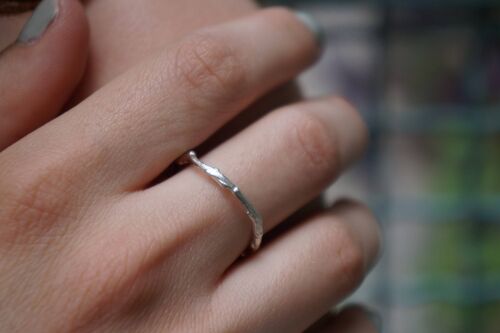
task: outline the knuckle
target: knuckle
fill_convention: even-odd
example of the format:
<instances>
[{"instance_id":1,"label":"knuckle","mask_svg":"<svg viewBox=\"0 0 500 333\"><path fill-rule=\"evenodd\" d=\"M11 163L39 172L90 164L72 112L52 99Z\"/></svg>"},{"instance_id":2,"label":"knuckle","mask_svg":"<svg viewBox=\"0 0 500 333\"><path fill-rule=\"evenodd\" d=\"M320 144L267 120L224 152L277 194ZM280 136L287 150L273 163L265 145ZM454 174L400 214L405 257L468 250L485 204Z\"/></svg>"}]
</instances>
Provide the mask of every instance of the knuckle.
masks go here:
<instances>
[{"instance_id":1,"label":"knuckle","mask_svg":"<svg viewBox=\"0 0 500 333\"><path fill-rule=\"evenodd\" d=\"M287 140L287 145L298 155L307 171L325 171L329 174L334 174L339 168L339 155L338 144L335 135L328 128L321 119L316 116L311 112L297 111L289 117L290 127L287 131L293 137Z\"/></svg>"},{"instance_id":2,"label":"knuckle","mask_svg":"<svg viewBox=\"0 0 500 333\"><path fill-rule=\"evenodd\" d=\"M243 64L234 49L224 40L215 34L207 32L200 32L193 35L185 41L180 46L177 50L175 56L174 73L181 83L187 85L190 91L195 91L191 96L194 98L201 98L206 100L231 99L237 97L233 95L238 94L239 88L245 80L245 73Z\"/></svg>"},{"instance_id":3,"label":"knuckle","mask_svg":"<svg viewBox=\"0 0 500 333\"><path fill-rule=\"evenodd\" d=\"M58 167L49 167L40 169L32 166L28 170L24 170L5 185L2 190L2 198L0 201L0 205L3 212L1 217L9 227L6 232L2 232L2 237L7 237L11 242L21 237L30 237L43 233L52 227L56 222L61 220L66 213L70 200L67 194L67 185L66 176Z\"/></svg>"},{"instance_id":4,"label":"knuckle","mask_svg":"<svg viewBox=\"0 0 500 333\"><path fill-rule=\"evenodd\" d=\"M159 267L172 258L174 251L167 241L166 247L154 238L147 237L143 240L131 241L133 235L130 230L123 233L113 231L113 236L106 231L94 238L91 244L85 243L78 244L72 248L73 251L66 254L66 260L73 263L63 277L66 284L84 292L74 296L85 306L80 306L85 317L93 318L107 312L110 306L119 311L132 307L138 296L143 295L142 287L132 292L131 287L137 282L147 279L152 270ZM173 281L168 273L164 272L164 280ZM158 292L157 286L151 286L150 292ZM124 239L130 245L126 247L122 246ZM160 263L157 258L162 258ZM115 250L109 252L110 248Z\"/></svg>"}]
</instances>

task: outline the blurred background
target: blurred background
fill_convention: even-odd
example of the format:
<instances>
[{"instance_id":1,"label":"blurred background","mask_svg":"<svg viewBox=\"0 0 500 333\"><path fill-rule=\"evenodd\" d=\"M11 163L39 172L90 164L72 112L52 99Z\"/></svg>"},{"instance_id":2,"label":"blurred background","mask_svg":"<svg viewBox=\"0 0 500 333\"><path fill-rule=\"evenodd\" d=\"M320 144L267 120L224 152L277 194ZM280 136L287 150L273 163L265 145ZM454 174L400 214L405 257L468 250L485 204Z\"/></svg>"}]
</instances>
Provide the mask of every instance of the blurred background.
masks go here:
<instances>
[{"instance_id":1,"label":"blurred background","mask_svg":"<svg viewBox=\"0 0 500 333\"><path fill-rule=\"evenodd\" d=\"M384 230L385 248L381 263L351 300L366 303L379 310L384 320L384 332L500 333L500 1L473 0L451 1L428 0L380 1L325 1L263 1L268 4L286 4L313 14L327 30L328 47L321 63L301 78L307 95L315 96L333 92L348 98L361 110L371 130L372 143L364 161L332 187L328 197L348 196L364 200L377 212Z\"/></svg>"}]
</instances>

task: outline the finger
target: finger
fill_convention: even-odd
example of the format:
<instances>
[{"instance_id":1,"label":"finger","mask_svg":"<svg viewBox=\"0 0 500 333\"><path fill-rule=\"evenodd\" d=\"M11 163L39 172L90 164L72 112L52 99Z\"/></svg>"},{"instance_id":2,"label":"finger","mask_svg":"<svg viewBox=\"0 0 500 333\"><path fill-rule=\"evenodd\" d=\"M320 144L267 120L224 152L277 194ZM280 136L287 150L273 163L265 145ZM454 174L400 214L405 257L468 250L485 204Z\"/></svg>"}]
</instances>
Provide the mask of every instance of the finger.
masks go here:
<instances>
[{"instance_id":1,"label":"finger","mask_svg":"<svg viewBox=\"0 0 500 333\"><path fill-rule=\"evenodd\" d=\"M337 314L329 314L325 316L304 333L376 333L381 332L381 324L380 317L372 311L360 306L349 306Z\"/></svg>"},{"instance_id":2,"label":"finger","mask_svg":"<svg viewBox=\"0 0 500 333\"><path fill-rule=\"evenodd\" d=\"M270 230L319 194L350 164L360 156L366 144L367 133L359 114L347 103L337 98L328 98L294 105L271 113L235 137L202 158L204 162L220 168L228 178L232 180L249 199L263 217L265 231ZM210 262L216 276L227 268L248 246L251 235L250 221L237 201L225 190L216 185L207 175L192 166L156 187L132 196L124 201L124 206L141 206L131 215L138 217L149 211L156 211L160 218L151 220L149 230L163 230L165 238L194 233L204 234L203 240L200 244L200 256ZM173 220L170 215L175 207L183 207L184 213ZM218 259L214 262L206 253L213 255Z\"/></svg>"},{"instance_id":3,"label":"finger","mask_svg":"<svg viewBox=\"0 0 500 333\"><path fill-rule=\"evenodd\" d=\"M88 30L87 23L83 9L78 1L44 0L38 6L24 27L16 42L4 51L0 57L0 135L0 151L51 119L60 111L79 81L83 73L87 56L88 36Z\"/></svg>"},{"instance_id":4,"label":"finger","mask_svg":"<svg viewBox=\"0 0 500 333\"><path fill-rule=\"evenodd\" d=\"M290 11L283 9L271 9L249 17L196 33L141 66L137 67L110 84L79 105L77 109L58 119L38 133L36 142L42 140L45 144L36 147L44 160L49 146L54 155L53 147L62 147L64 156L71 155L76 164L83 165L81 161L98 161L98 166L91 169L80 167L80 175L98 179L86 184L96 184L101 190L132 190L141 188L155 178L175 159L188 149L201 143L227 121L261 95L274 87L291 79L310 64L318 56L318 47L310 30Z\"/></svg>"},{"instance_id":5,"label":"finger","mask_svg":"<svg viewBox=\"0 0 500 333\"><path fill-rule=\"evenodd\" d=\"M310 219L292 229L228 272L214 295L214 305L233 304L231 308L225 308L226 312L225 318L234 318L230 327L221 327L221 331L246 332L250 326L254 332L299 332L307 328L325 312L344 298L358 286L377 259L379 250L379 231L374 218L366 208L354 203L345 201L338 204L330 211Z\"/></svg>"}]
</instances>

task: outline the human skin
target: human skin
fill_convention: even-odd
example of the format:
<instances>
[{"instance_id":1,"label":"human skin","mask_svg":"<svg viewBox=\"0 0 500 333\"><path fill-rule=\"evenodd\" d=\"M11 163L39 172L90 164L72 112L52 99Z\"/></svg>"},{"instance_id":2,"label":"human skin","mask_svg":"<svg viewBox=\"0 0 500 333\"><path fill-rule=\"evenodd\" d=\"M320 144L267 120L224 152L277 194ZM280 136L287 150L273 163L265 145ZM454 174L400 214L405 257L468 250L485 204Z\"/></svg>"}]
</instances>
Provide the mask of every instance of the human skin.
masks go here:
<instances>
[{"instance_id":1,"label":"human skin","mask_svg":"<svg viewBox=\"0 0 500 333\"><path fill-rule=\"evenodd\" d=\"M183 36L199 28L233 19L253 12L258 9L253 1L245 0L203 0L203 10L192 10L200 6L200 0L172 1L152 0L142 1L124 0L120 1L108 0L86 0L84 1L91 31L90 51L85 75L79 92L79 96L85 96L99 88L124 71ZM29 13L1 18L0 23L0 49L4 48L15 40Z\"/></svg>"},{"instance_id":2,"label":"human skin","mask_svg":"<svg viewBox=\"0 0 500 333\"><path fill-rule=\"evenodd\" d=\"M97 37L91 39L90 58L80 94L84 96L108 82L122 72L189 33L205 26L219 23L249 14L255 11L258 7L250 0L205 0L201 5L199 0L173 1L152 0L142 1L87 0L85 4L91 29L91 35Z\"/></svg>"},{"instance_id":3,"label":"human skin","mask_svg":"<svg viewBox=\"0 0 500 333\"><path fill-rule=\"evenodd\" d=\"M89 58L86 73L76 94L76 101L80 100L122 72L189 33L203 27L237 18L255 12L258 8L255 2L250 0L207 0L200 3L200 0L173 1L155 0L138 1L130 0L117 1L111 0L86 0L85 3L90 23L91 35L97 37L91 39ZM300 92L294 83L288 83L277 89L268 96L258 103L239 115L215 135L201 150L205 151L223 141L263 115L269 111L288 102L300 100ZM202 10L194 10L202 5Z\"/></svg>"},{"instance_id":4,"label":"human skin","mask_svg":"<svg viewBox=\"0 0 500 333\"><path fill-rule=\"evenodd\" d=\"M151 0L142 1L126 0L117 1L111 0L85 0L84 2L89 22L91 39L85 73L70 105L73 105L137 63L189 33L199 28L233 19L256 11L258 7L252 0L203 0L203 10L192 10L200 6L200 0L173 1ZM273 108L300 99L300 94L295 84L289 83L278 89L247 111L241 114L221 131L217 133L207 145L211 147L237 132ZM28 13L0 18L0 50L14 41L27 18ZM49 114L45 120L54 116Z\"/></svg>"},{"instance_id":5,"label":"human skin","mask_svg":"<svg viewBox=\"0 0 500 333\"><path fill-rule=\"evenodd\" d=\"M347 274L352 274L353 285L336 285L335 292L337 295L345 294L357 284L356 282L359 281L362 272L359 272L358 266L361 265L367 267L371 266L371 262L373 259L373 253L376 253L375 247L373 239L370 241L369 238L373 238L373 230L368 232L365 224L367 223L372 226L372 222L368 222L371 219L365 209L353 204L343 204L334 208L331 212L323 213L321 215L313 218L308 218L310 221L315 223L307 223L310 226L307 228L304 226L295 229L300 229L300 232L297 230L293 233L292 230L287 237L283 236L281 238L290 240L289 236L294 235L297 237L304 232L308 237L303 238L307 243L314 240L319 242L321 245L324 242L323 246L318 246L318 248L313 251L316 253L316 251L326 250L329 248L330 251L337 251L340 248L326 244L335 240L337 240L339 243L345 245L345 249L348 254L351 250L355 253L347 255L347 259L345 263L341 263L347 265L342 267L337 265L340 263L332 263L332 266L335 266L332 270L335 271L333 277L336 277L336 274L347 273ZM281 292L284 292L283 287L265 284L261 296L265 294L273 294L277 299L269 299L268 302L263 302L268 305L267 311L277 305L273 302L276 301L281 302L283 301L290 304L284 304L284 309L281 315L284 318L280 319L280 315L270 318L269 313L265 314L266 306L259 310L260 307L252 310L253 305L257 306L259 303L257 300L252 301L253 297L248 297L243 308L247 307L244 317L228 316L228 317L222 316L222 319L226 319L226 322L221 322L221 317L217 320L208 315L206 317L206 320L200 320L200 323L213 325L214 330L217 328L217 331L227 331L230 330L228 327L238 327L240 330L237 331L266 331L280 332L280 331L293 331L300 328L299 327L304 327L308 324L312 323L313 319L310 318L315 316L318 317L318 311L314 311L316 314L312 316L308 313L311 310L306 307L306 303L313 301L307 299L313 295L308 295L310 293L317 293L318 291L315 288L302 289L302 293L299 294L289 294L280 296ZM222 150L216 150L207 156L208 160L212 159L218 162L215 164L222 165L224 170L229 170L236 175L240 174L243 170L238 171L238 168L235 169L235 164L231 162L237 162L231 159L232 154L227 154L235 149L239 147L251 147L247 144L244 143L249 139L253 144L255 141L254 137L256 134L268 132L264 130L266 126L279 130L279 126L275 126L282 122L284 134L287 130L292 129L300 123L304 123L304 120L307 120L307 118L298 118L303 121L299 121L293 117L303 117L298 115L301 112L297 112L297 110L306 108L311 110L312 113L316 114L317 111L318 117L326 117L325 122L328 123L332 122L338 124L344 121L354 126L352 131L362 135L363 130L359 125L359 120L354 115L352 109L343 102L339 101L338 99L328 99L323 101L311 102L300 106L289 107L289 109L278 111L281 116L275 116L275 119L266 117L267 121L257 124L259 126L253 127L254 129L250 129L238 137L240 138L239 140L232 140L222 147L221 147ZM340 165L337 165L339 161L327 161L327 167L324 167L329 170L324 169L318 170L318 179L316 185L314 185L314 189L310 188L305 191L309 193L309 198L312 193L317 193L318 187L321 187L325 185L321 185L328 181L325 180L332 177L332 173L337 173L359 154L360 148L364 144L362 142L363 140L358 137L350 137L350 135L344 132L344 134L339 134L339 136L342 140L334 144L339 146L335 150L338 150L342 152L340 155L342 156ZM40 135L40 131L37 131L30 137L22 140L20 142L1 154L3 158L2 160L4 163L5 168L2 171L13 171L7 167L15 162L22 162L26 157L23 152L27 146L33 149L33 144L37 142L44 142L44 145L42 147L38 147L43 149L40 150L47 152L47 147L45 147L45 143L48 141L49 150L54 149L54 146L51 146L51 139L50 130L42 130ZM173 251L162 260L160 267L184 267L189 273L192 269L200 270L200 266L192 262L192 257L189 255L186 258L186 253L183 253L182 245L175 242L170 242L166 240L165 246ZM242 185L249 189L249 194L256 197L260 196L257 206L263 207L264 215L269 218L270 221L276 220L266 227L269 229L275 224L282 219L278 216L288 215L282 212L278 214L275 210L276 205L280 205L280 200L285 200L287 198L287 194L285 193L281 197L270 200L271 197L265 194L268 191L264 188L263 194L253 193L252 186L246 185L242 180ZM164 280L172 282L173 280L175 284L176 278L168 274L166 276L164 274L158 273L158 276L155 276L157 273L145 272L141 270L136 270L132 269L139 276L136 280L144 282L144 280L149 281L156 281L153 284L155 287L150 289L147 288L138 287L138 294L139 300L146 296L145 305L150 305L150 296L148 292L152 290L155 292L153 294L164 294L163 287L155 285L159 282ZM235 224L235 226L229 226L230 228L228 229L228 225L226 225L221 229L223 232L216 235L225 236L223 238L229 237L225 240L229 242L225 243L222 241L223 244L227 244L224 246L224 252L228 251L228 249L231 249L233 246L238 249L238 251L229 251L233 253L240 253L245 247L245 241L241 241L249 237L241 237L248 233L248 230L243 230L242 227L246 225L244 223L241 224ZM123 89L131 88L130 83L135 81L132 78L137 78L135 75L131 74L126 75L127 79L120 79L117 84L114 85L115 88L108 88L107 93L100 93L101 98L95 97L90 99L90 102L83 103L87 105L90 104L91 105L98 100L98 105L104 106L109 105L115 107L117 100L115 98L120 95L120 92ZM134 206L138 210L144 210L144 207L142 204L155 202L159 204L164 201L169 201L167 197L160 196L158 197L151 192L146 191L146 197L143 198L145 201L140 200L142 196L136 195L136 193L132 194L130 196L123 195L123 201L118 206L110 205L110 207L113 206L113 209L117 209L117 212L120 212L123 209L125 211L129 211L125 207ZM239 294L240 292L244 292L246 288L238 288L233 290L231 286L231 279L226 280L225 281L229 281L225 286L229 285L227 293L218 291L224 289L217 284L216 292L209 288L211 297L212 299L220 299L218 302L220 309L226 309L226 307L230 307L233 310L240 311L238 302L232 296ZM276 28L277 31L285 30L283 27L285 26L288 28L292 27L295 31L300 32L300 30L296 26L298 24L289 18L289 14L268 14L265 26L261 27L261 34L267 33L267 30L272 31ZM252 259L246 260L236 268L232 268L231 271L234 270L235 271L235 275L232 274L228 274L230 276L235 276L238 277L239 275L243 278L245 275L248 279L245 281L250 282L249 285L253 285L252 278L247 277L252 276L252 271L257 274L261 269L258 264L259 259L253 259L256 263L254 268L250 263L252 262ZM195 248L200 248L199 257L202 262L204 259L207 253L211 253L213 251L217 252L217 247L214 249L212 244L212 237L217 236L209 232L207 236L203 236L201 241L193 241L190 246L192 246ZM144 323L145 326L141 326L142 329L149 326L147 326L156 324L159 325L148 331L165 330L167 328L175 327L183 330L190 327L187 323L177 323L178 327L174 321L166 322L167 318L164 318L164 321L161 320L157 321L154 320L151 323ZM314 57L314 52L311 51L310 36L309 36L309 47L304 47L310 50L306 52L303 49L301 52L295 52L300 55L301 54L303 55L295 59L298 63L294 63L292 60L289 64L291 65L295 64L295 66L289 66L296 69L294 71L298 72L299 68L304 67L304 62L309 62ZM86 82L93 82L97 86L104 84L106 80L111 80L113 75L116 75L125 69L126 66L123 67L117 66L116 71L103 71L104 74L102 76L98 75L93 77L89 76L91 78L86 80L90 80ZM74 116L76 120L79 117L71 115L79 112L80 114L86 114L84 118L79 118L80 121L82 120L89 121L91 123L97 123L89 115L96 111L91 107L79 106L75 109L84 111L75 111L73 110L63 119L73 119ZM257 155L250 154L248 162L251 164L256 159L263 162L262 169L269 169L264 167L267 165L275 165L277 161L272 159L271 156L263 155L259 151ZM311 123L312 129L316 129L325 134L323 138L321 134L318 140L308 141L313 142L313 145L309 147L315 149L322 146L321 141L329 141L327 132L322 131L320 126L319 128L315 125L315 120L305 121L306 125ZM36 185L31 181L34 181L28 177L28 179L24 179L25 174L34 171L31 168L25 168L18 173L17 173L17 177L14 177L21 185L27 181L27 189L31 189L31 185ZM209 183L207 187L203 182L202 191L206 191L207 196L216 196L217 200L220 200L221 203L227 203L226 200L228 199L223 194L221 197L220 193L214 190ZM259 260L274 262L280 266L279 263L282 260L291 259L289 254L277 255L276 251L268 257L264 255ZM293 312L287 312L290 308L298 306L303 309L296 320L298 322L291 326L286 326L285 319L290 322L288 316L294 316ZM45 157L39 160L36 155L40 154L38 152L29 156L30 160L33 158L34 161L37 161L43 165L49 166L51 165L58 169L58 167L52 164L54 162L47 157ZM249 104L249 100L255 99L259 95L270 89L267 87L252 86L255 91L251 94L253 98L250 98L247 96L246 104ZM152 97L148 91L142 91L140 88L136 102L140 104L139 101L150 101ZM154 318L155 317L155 312L159 312L161 313L168 310L165 306L165 304L155 307L153 303L150 315ZM67 121L59 120L54 123L61 124L60 128L57 125L49 124L48 128L59 128L59 130L67 128L72 128L73 130L78 127L67 127ZM187 182L181 180L176 181L182 187L186 186L186 184L196 188L201 184L196 181L194 183L184 176L184 180L188 180ZM127 104L121 106L124 106L124 109L130 110L131 114L133 113L132 111L147 115L147 110L140 110L138 107L131 106ZM223 220L235 220L231 222L242 220L240 215L237 214L238 212L228 212L229 214ZM176 315L178 315L177 312L182 313L182 302L175 303L175 306L167 311L170 311ZM340 117L335 119L329 119L330 116L325 113L325 111L322 110L327 108L338 110L335 112L337 115L335 117ZM301 134L302 139L306 140L306 146L308 146L307 141L309 136L314 136L313 132L317 132L310 129L303 129L305 134L303 138ZM49 230L47 235L52 235L46 239L57 239L56 234L61 230L56 228L56 230ZM196 214L187 216L193 227L196 227L198 218L196 217ZM277 241L269 245L268 249L280 249L280 243L286 244L283 240L281 242ZM312 253L306 253L311 256L303 255L303 260L298 260L297 262L303 261L303 264L308 262L308 258L318 258L317 255L312 255ZM233 254L229 256L233 259L229 260L228 263L222 265L225 267L223 271L226 271L227 267L232 266L231 264L238 257ZM156 250L154 248L152 256L154 257L163 254L166 249L156 248ZM318 234L327 232L332 238L322 241ZM304 158L309 155L299 156L297 157L297 166L302 164L304 167ZM82 218L82 220L78 220L78 224L85 225L88 224L92 224L88 218ZM105 220L109 222L116 223L117 216L121 214L112 215L109 220L107 218L101 220L103 221ZM116 329L116 325L124 324L118 321L113 321L105 324ZM189 119L191 123L196 120L196 118L191 119L192 115L189 115L192 110L186 110L186 120ZM153 218L148 214L136 217L137 221ZM288 177L299 170L294 170L294 172L284 176L281 180L279 179L277 181L278 182L283 181L284 186ZM199 218L211 216L212 212L210 210L205 211L202 209L203 214ZM228 35L228 41L235 42L238 38L235 37L245 37L245 35L234 35L231 40ZM33 263L29 263L29 260L24 260L28 268L31 265L36 268L44 270ZM139 325L137 322L139 319L132 314L127 318ZM8 213L7 216L4 216L5 224L7 225L12 225ZM162 87L173 88L161 80L157 84ZM12 182L5 180L7 190L12 190ZM299 276L302 279L306 278L307 275L303 275L303 273L294 271L294 275ZM99 289L100 283L91 279L90 283L95 283L95 285L91 284L93 287ZM56 177L57 172L53 174L51 172L47 177L49 181L52 176L54 179L61 179ZM129 65L133 62L132 58L128 55L124 58ZM174 203L169 213L175 212L178 209L173 207L181 207L182 205L175 205ZM204 329L199 328L193 331L210 331L212 327L204 327ZM203 124L208 127L214 126L212 123L204 123L201 121L197 126L200 126ZM214 209L218 213L227 209L225 206L218 207L218 209ZM158 172L153 171L150 169L146 170L150 176L145 176L146 178L150 178L151 174L154 174ZM295 184L298 190L304 190L304 184ZM314 302L319 302L321 301L325 303L327 302L323 298L318 296ZM239 280L238 278L233 278L238 287L244 280ZM288 288L292 288L294 282L294 278L290 278ZM172 107L167 101L163 101L161 99L157 102L163 105L166 104L169 105L170 108ZM269 191L271 191L275 196L276 190L273 187L277 185L269 186ZM111 279L110 283L111 287L119 282L116 279ZM103 301L105 303L110 302L106 296L102 296L102 299L99 299L99 301ZM133 239L137 240L135 236L129 239L128 237L133 235L128 235L127 233L121 235L124 236L127 236L127 240L131 241ZM206 204L212 205L212 201L208 201L208 202L201 200L202 206ZM71 158L79 159L79 153L75 152ZM176 49L178 46L168 45L166 49ZM81 252L79 250L77 253L87 256L89 253L85 251ZM137 253L134 256L141 256L141 247L139 247ZM69 162L63 166L61 165L61 170L68 168ZM352 222L351 224L353 225L348 227L342 221ZM45 287L47 287L47 281L41 281L40 286L43 287L45 282ZM96 194L100 191L96 189L90 191L89 193ZM287 60L283 53L279 59L285 61ZM85 87L88 87L88 85L83 85L82 95L85 95ZM47 199L47 198L41 198L41 203L43 206ZM303 37L303 43L306 45L308 44L307 38ZM189 299L191 298L181 292L180 295L184 295L182 298ZM121 262L120 253L117 253L117 261ZM57 222L57 218L49 219L51 223ZM163 64L163 61L155 60L154 62L159 65L161 63ZM154 67L156 70L160 70L164 68L161 65L159 69L151 65L151 69ZM89 258L94 263L94 260L98 263L101 261L93 258ZM193 316L192 309L190 315L189 312L185 313L186 316ZM103 211L96 210L95 214L100 215ZM175 293L169 295L167 293L166 297L175 297ZM175 99L169 99L170 103L175 104ZM265 142L273 142L272 138L266 138L270 140L265 140ZM196 173L191 173L189 177L196 177ZM163 229L162 233L169 235L170 233ZM184 230L179 234L186 235L187 230ZM91 302L98 301L93 299L90 295L89 300ZM74 76L78 77L81 73L74 72ZM49 256L44 259L51 261L53 258ZM79 257L71 258L78 263ZM93 248L96 240L95 238L91 243ZM202 309L208 306L206 304L200 305ZM97 325L97 323L86 323L86 325ZM142 178L139 182L143 184L146 181ZM108 235L106 228L104 228L104 235ZM23 281L22 276L15 282ZM278 66L278 62L274 64L273 68L276 68ZM206 290L198 295L206 295ZM317 278L320 279L322 274L319 272ZM336 220L336 222L328 223L326 221ZM255 289L259 290L261 285L257 285ZM324 287L322 292L326 292L328 288ZM98 309L105 312L106 307ZM159 97L153 94L153 100ZM117 142L113 141L113 144L117 148ZM114 194L121 197L122 193L117 193ZM132 91L137 94L137 87ZM100 222L95 226L100 229ZM160 225L155 222L154 225L156 225L155 229ZM324 312L328 307L322 306ZM225 104L217 103L218 106L223 106ZM295 204L292 203L292 206L299 205L296 201ZM146 85L150 84L150 82L142 82ZM178 175L186 175L186 171ZM224 121L214 121L222 124ZM194 132L199 132L200 128L198 128L197 131L193 129ZM249 178L255 178L251 176L252 172L250 172ZM331 228L335 229L334 231L327 231ZM290 190L289 185L286 189L288 192ZM334 304L336 302L331 300L328 301ZM173 191L177 193L182 193L182 191ZM362 249L359 248L360 244L363 244ZM277 140L277 143L280 142L279 138L275 138ZM15 309L15 300L12 302ZM44 318L50 322L50 315L49 318ZM68 325L72 324L67 322L61 324L67 324ZM214 90L215 93L220 94L217 90ZM26 257L18 256L17 259ZM119 305L117 308L120 308L119 313L122 310ZM334 129L336 125L332 125L332 129ZM62 156L68 153L66 150ZM160 189L154 186L152 189ZM300 202L303 202L304 198L301 198ZM269 276L273 280L273 274ZM154 52L153 48L149 49L152 52ZM234 323L235 317L238 322ZM303 28L302 28L302 35L304 36ZM231 109L230 104L226 106ZM122 113L121 116L126 115L126 113ZM343 132L337 128L336 131ZM204 228L208 226L197 226ZM283 250L287 248L286 246L283 246ZM85 308L79 310L84 312ZM251 50L247 50L248 53L251 53ZM207 87L212 89L210 84ZM158 161L155 161L153 164L157 164ZM219 242L218 236L215 239ZM154 111L146 107L149 111ZM72 133L78 137L77 133ZM70 139L76 141L77 138ZM213 264L213 259L209 261ZM230 94L231 88L227 93ZM305 61L305 58L308 58L309 60ZM255 91L260 91L260 93L256 93ZM95 116L100 117L98 113ZM300 145L297 150L300 151ZM114 175L118 169L113 172ZM8 174L12 174L13 172L8 172ZM192 198L192 192L189 195ZM9 209L3 209L8 212ZM136 220L132 218L129 221ZM149 282L146 282L146 285L149 285ZM78 298L78 295L72 295ZM217 309L209 307L212 310ZM185 45L185 43L181 43L181 45ZM302 63L302 65L298 65L298 63ZM238 100L242 98L240 95ZM100 101L102 97L102 105ZM115 103L109 101L111 99ZM100 188L102 184L98 184ZM266 251L269 253L274 251ZM291 78L293 75L288 75ZM158 109L153 109L158 112ZM296 111L290 112L293 109ZM13 200L14 205L16 200ZM126 132L128 136L130 133ZM190 230L193 231L197 228ZM98 299L99 297L93 296ZM226 30L230 30L227 27ZM302 58L302 60L298 59L298 58ZM280 64L282 67L284 64ZM188 66L189 69L192 66ZM154 76L150 77L154 79ZM241 104L245 104L240 101ZM240 109L240 107L234 109ZM92 125L89 128L92 129ZM98 136L99 133L95 133ZM14 211L20 211L16 209ZM21 244L27 245L21 242ZM358 253L360 250L362 253ZM284 330L286 327L288 330ZM103 140L104 143L107 141ZM213 59L209 57L208 59ZM284 69L289 67L284 67ZM227 167L224 166L225 163ZM310 227L315 226L315 228ZM223 296L218 296L222 294ZM263 301L260 299L258 301ZM66 313L63 311L61 313ZM155 85L152 85L153 88ZM85 147L82 148L85 150ZM92 151L89 151L90 154ZM142 163L144 160L141 160ZM214 218L217 218L215 215ZM359 227L359 230L356 229ZM130 233L132 230L129 230ZM133 231L137 232L138 230Z\"/></svg>"}]
</instances>

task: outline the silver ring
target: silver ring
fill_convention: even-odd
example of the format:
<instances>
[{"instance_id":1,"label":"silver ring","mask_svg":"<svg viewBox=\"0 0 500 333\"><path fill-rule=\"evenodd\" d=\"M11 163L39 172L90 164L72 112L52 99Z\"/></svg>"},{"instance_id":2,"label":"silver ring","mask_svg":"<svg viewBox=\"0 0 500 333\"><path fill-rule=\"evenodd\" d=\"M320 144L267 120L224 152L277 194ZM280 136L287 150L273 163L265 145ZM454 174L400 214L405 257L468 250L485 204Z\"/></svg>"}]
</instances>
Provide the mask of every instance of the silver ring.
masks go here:
<instances>
[{"instance_id":1,"label":"silver ring","mask_svg":"<svg viewBox=\"0 0 500 333\"><path fill-rule=\"evenodd\" d=\"M191 163L198 167L212 178L217 183L224 188L228 189L239 201L244 208L247 216L248 216L252 223L253 237L249 247L252 252L254 252L258 250L261 244L263 236L263 220L261 216L250 202L237 186L232 182L218 169L201 162L194 151L189 151L178 160L178 164L183 165Z\"/></svg>"}]
</instances>

